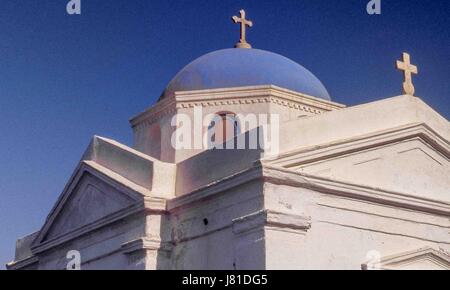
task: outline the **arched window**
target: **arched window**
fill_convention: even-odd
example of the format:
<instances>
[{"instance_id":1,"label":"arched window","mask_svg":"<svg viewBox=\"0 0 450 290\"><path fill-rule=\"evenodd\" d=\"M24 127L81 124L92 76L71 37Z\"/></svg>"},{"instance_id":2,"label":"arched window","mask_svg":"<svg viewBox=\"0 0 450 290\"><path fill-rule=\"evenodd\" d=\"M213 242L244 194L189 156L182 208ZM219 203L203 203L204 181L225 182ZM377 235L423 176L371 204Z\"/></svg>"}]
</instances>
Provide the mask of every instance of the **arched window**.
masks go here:
<instances>
[{"instance_id":1,"label":"arched window","mask_svg":"<svg viewBox=\"0 0 450 290\"><path fill-rule=\"evenodd\" d=\"M232 139L236 137L240 132L240 126L235 113L229 112L220 112L215 114L215 118L211 122L208 128L208 132L210 133L209 140L211 140L213 146L219 146Z\"/></svg>"}]
</instances>

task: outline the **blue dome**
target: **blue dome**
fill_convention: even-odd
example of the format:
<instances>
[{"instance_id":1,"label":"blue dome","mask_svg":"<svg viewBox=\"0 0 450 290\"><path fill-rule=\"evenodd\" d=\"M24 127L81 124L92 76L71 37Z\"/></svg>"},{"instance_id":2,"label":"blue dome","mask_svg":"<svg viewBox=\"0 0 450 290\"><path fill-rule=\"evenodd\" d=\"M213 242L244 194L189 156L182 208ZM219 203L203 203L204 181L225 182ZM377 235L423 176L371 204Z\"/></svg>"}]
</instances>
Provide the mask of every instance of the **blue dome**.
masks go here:
<instances>
[{"instance_id":1,"label":"blue dome","mask_svg":"<svg viewBox=\"0 0 450 290\"><path fill-rule=\"evenodd\" d=\"M261 85L273 85L327 100L331 100L330 96L320 80L314 76L311 72L295 62L283 56L267 51L255 49L232 48L215 51L202 56L191 63L184 68L174 77L165 90L162 97L172 97L176 91L185 91Z\"/></svg>"}]
</instances>

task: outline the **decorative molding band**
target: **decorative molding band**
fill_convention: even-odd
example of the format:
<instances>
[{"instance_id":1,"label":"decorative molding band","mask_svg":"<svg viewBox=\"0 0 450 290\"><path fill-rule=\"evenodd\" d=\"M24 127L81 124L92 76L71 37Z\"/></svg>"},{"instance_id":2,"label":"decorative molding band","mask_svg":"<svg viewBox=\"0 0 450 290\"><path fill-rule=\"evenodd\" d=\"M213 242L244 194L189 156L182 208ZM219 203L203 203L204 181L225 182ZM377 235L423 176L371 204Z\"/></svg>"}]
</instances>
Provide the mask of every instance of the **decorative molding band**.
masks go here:
<instances>
[{"instance_id":1,"label":"decorative molding band","mask_svg":"<svg viewBox=\"0 0 450 290\"><path fill-rule=\"evenodd\" d=\"M223 99L233 99L257 97L275 97L289 101L291 101L329 110L345 108L346 106L341 104L293 91L272 85L264 85L260 86L253 86L217 89L175 92L175 98L177 102L190 101L219 101Z\"/></svg>"},{"instance_id":2,"label":"decorative molding band","mask_svg":"<svg viewBox=\"0 0 450 290\"><path fill-rule=\"evenodd\" d=\"M230 105L246 105L266 103L271 103L282 106L287 107L301 111L314 114L321 114L330 110L322 109L315 107L281 99L274 97L263 97L255 98L247 97L249 98L231 99L224 100L218 101L205 101L185 102L181 102L177 104L177 109L186 108L191 108L200 106L203 107L223 106Z\"/></svg>"},{"instance_id":3,"label":"decorative molding band","mask_svg":"<svg viewBox=\"0 0 450 290\"><path fill-rule=\"evenodd\" d=\"M133 128L138 128L139 126L150 125L161 119L163 117L169 114L176 112L176 103L175 99L163 99L145 111L135 116L130 119L130 123Z\"/></svg>"},{"instance_id":4,"label":"decorative molding band","mask_svg":"<svg viewBox=\"0 0 450 290\"><path fill-rule=\"evenodd\" d=\"M138 130L146 129L147 128L160 121L163 117L176 114L178 108L174 107L154 114L149 114L147 118L143 119L142 121L132 125L133 129Z\"/></svg>"},{"instance_id":5,"label":"decorative molding band","mask_svg":"<svg viewBox=\"0 0 450 290\"><path fill-rule=\"evenodd\" d=\"M254 86L194 91L188 91L176 92L174 98L163 99L147 110L132 118L130 122L133 128L138 129L144 126L149 126L158 121L164 116L175 113L178 109L189 108L196 106L208 107L213 106L238 105L247 105L265 103L271 103L283 106L313 114L320 114L329 111L345 108L346 106L341 104L325 100L271 85L264 86Z\"/></svg>"}]
</instances>

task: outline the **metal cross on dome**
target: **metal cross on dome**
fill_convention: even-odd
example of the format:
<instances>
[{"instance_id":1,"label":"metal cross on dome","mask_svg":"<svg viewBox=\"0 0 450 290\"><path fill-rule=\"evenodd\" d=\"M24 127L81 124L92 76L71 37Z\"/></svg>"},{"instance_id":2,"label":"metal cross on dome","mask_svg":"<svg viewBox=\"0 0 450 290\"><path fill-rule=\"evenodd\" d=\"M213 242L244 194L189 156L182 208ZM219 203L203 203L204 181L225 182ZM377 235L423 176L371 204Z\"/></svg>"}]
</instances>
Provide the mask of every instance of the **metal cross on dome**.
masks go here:
<instances>
[{"instance_id":1,"label":"metal cross on dome","mask_svg":"<svg viewBox=\"0 0 450 290\"><path fill-rule=\"evenodd\" d=\"M237 48L251 48L251 46L246 40L246 28L247 26L251 27L253 26L253 22L249 20L246 19L246 14L244 9L240 10L240 17L235 16L231 17L235 24L236 23L240 23L240 41L234 46Z\"/></svg>"}]
</instances>

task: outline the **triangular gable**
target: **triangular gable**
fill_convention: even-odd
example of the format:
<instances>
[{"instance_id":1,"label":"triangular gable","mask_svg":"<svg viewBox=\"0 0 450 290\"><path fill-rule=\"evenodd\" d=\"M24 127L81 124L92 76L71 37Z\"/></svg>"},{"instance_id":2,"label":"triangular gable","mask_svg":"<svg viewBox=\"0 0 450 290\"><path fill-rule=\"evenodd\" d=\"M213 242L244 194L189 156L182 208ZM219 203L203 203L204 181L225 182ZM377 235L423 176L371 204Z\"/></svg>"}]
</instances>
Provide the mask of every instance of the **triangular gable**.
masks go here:
<instances>
[{"instance_id":1,"label":"triangular gable","mask_svg":"<svg viewBox=\"0 0 450 290\"><path fill-rule=\"evenodd\" d=\"M128 196L118 191L118 190L88 173L84 173L77 186L70 195L63 208L55 219L52 225L49 229L45 239L51 239L60 236L94 222L109 215L133 204L134 200Z\"/></svg>"},{"instance_id":2,"label":"triangular gable","mask_svg":"<svg viewBox=\"0 0 450 290\"><path fill-rule=\"evenodd\" d=\"M350 140L344 140L340 142L302 149L285 154L273 160L266 160L266 164L279 166L300 173L343 182L347 182L369 187L392 191L450 204L450 197L447 192L450 185L449 171L450 167L450 144L425 124L416 124L408 126L356 137Z\"/></svg>"},{"instance_id":3,"label":"triangular gable","mask_svg":"<svg viewBox=\"0 0 450 290\"><path fill-rule=\"evenodd\" d=\"M433 249L429 247L425 247L416 250L382 258L380 261L375 263L369 262L362 265L362 270L450 270L450 255L446 252Z\"/></svg>"},{"instance_id":4,"label":"triangular gable","mask_svg":"<svg viewBox=\"0 0 450 290\"><path fill-rule=\"evenodd\" d=\"M82 234L115 221L139 210L144 206L144 198L148 191L140 186L133 184L111 171L91 161L82 161L75 171L73 175L48 217L39 234L32 244L33 251L64 242Z\"/></svg>"}]
</instances>

